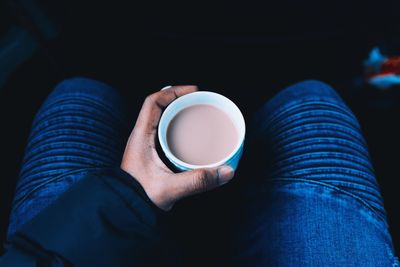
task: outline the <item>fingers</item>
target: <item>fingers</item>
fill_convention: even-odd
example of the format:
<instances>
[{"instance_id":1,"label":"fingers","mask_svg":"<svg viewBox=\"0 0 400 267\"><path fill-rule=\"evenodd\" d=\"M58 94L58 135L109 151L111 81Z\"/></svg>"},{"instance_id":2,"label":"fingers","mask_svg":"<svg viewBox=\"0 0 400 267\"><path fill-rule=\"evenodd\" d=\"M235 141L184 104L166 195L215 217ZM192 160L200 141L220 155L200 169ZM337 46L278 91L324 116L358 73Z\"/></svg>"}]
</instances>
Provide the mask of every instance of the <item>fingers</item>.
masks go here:
<instances>
[{"instance_id":1,"label":"fingers","mask_svg":"<svg viewBox=\"0 0 400 267\"><path fill-rule=\"evenodd\" d=\"M136 124L135 128L141 133L145 134L151 137L154 137L157 131L157 127L163 110L166 106L179 97L196 91L198 90L197 86L188 85L184 86L172 86L170 87L150 95L146 99L139 114Z\"/></svg>"},{"instance_id":2,"label":"fingers","mask_svg":"<svg viewBox=\"0 0 400 267\"><path fill-rule=\"evenodd\" d=\"M188 196L211 190L228 182L233 178L234 174L234 170L228 165L224 165L217 168L209 169L198 169L181 173L175 175L175 179L171 181L174 185L176 194L176 199L179 199Z\"/></svg>"}]
</instances>

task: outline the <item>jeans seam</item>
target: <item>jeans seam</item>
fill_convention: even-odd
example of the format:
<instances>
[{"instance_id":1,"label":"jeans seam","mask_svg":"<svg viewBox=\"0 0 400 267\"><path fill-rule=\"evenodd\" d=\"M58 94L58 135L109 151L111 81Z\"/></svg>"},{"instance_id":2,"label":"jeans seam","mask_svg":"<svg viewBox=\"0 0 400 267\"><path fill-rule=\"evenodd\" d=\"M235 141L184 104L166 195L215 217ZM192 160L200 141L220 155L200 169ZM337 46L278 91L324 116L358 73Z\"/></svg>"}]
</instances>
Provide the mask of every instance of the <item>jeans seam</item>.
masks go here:
<instances>
[{"instance_id":1,"label":"jeans seam","mask_svg":"<svg viewBox=\"0 0 400 267\"><path fill-rule=\"evenodd\" d=\"M44 186L51 182L53 182L69 175L81 173L86 173L86 174L96 170L103 169L101 168L95 167L91 168L87 167L85 169L73 170L70 171L66 173L64 173L48 179L45 183L41 183L41 184L35 187L26 193L18 202L13 204L13 210L18 208L32 193L38 190Z\"/></svg>"},{"instance_id":2,"label":"jeans seam","mask_svg":"<svg viewBox=\"0 0 400 267\"><path fill-rule=\"evenodd\" d=\"M392 263L392 267L394 267L399 266L399 262L398 258L394 255L393 251L390 246L386 244L386 251L390 260Z\"/></svg>"},{"instance_id":3,"label":"jeans seam","mask_svg":"<svg viewBox=\"0 0 400 267\"><path fill-rule=\"evenodd\" d=\"M318 181L304 179L298 178L272 178L274 179L269 179L269 181L274 182L274 181L289 182L298 182L312 184L321 186L335 190L340 192L355 199L356 200L361 204L367 208L374 216L376 216L380 223L382 223L386 226L387 226L386 219L378 213L377 213L373 207L361 198L357 196L352 193L342 189L334 185L333 185Z\"/></svg>"}]
</instances>

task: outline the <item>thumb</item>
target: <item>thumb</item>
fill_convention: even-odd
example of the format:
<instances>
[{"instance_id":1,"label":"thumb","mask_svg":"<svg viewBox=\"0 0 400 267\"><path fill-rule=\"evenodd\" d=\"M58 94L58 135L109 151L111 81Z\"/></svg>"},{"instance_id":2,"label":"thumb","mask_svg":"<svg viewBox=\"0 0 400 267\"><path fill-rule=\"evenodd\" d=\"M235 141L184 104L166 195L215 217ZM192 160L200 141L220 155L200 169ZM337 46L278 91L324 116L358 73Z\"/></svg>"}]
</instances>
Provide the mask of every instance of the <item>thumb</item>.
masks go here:
<instances>
[{"instance_id":1,"label":"thumb","mask_svg":"<svg viewBox=\"0 0 400 267\"><path fill-rule=\"evenodd\" d=\"M224 165L216 168L202 169L196 169L191 171L187 171L176 175L177 177L175 188L180 188L176 191L178 191L178 198L182 198L191 195L207 191L222 185L226 183L232 179L234 175L234 171L233 168L227 165Z\"/></svg>"}]
</instances>

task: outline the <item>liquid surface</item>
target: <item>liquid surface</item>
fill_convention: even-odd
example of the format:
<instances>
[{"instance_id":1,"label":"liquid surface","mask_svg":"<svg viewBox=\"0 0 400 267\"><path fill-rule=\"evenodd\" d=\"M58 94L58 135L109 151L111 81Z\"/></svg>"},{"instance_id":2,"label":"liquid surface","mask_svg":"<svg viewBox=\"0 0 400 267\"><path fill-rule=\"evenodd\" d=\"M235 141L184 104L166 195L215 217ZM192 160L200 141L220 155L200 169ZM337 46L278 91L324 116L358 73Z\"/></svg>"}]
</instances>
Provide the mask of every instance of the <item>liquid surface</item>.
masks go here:
<instances>
[{"instance_id":1,"label":"liquid surface","mask_svg":"<svg viewBox=\"0 0 400 267\"><path fill-rule=\"evenodd\" d=\"M184 109L175 116L170 123L167 130L167 140L169 148L174 155L181 160L187 163L195 165L205 165L215 163L223 159L233 151L238 141L239 137L237 130L229 116L223 111L213 106L201 104L192 106Z\"/></svg>"}]
</instances>

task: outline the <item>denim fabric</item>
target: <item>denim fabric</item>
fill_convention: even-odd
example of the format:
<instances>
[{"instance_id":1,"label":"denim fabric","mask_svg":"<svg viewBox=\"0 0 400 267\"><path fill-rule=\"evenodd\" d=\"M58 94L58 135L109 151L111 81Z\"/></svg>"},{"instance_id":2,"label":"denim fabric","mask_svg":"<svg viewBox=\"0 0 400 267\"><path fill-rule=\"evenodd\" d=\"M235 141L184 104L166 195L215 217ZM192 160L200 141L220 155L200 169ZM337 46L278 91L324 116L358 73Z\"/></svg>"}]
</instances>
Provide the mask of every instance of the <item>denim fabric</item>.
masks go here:
<instances>
[{"instance_id":1,"label":"denim fabric","mask_svg":"<svg viewBox=\"0 0 400 267\"><path fill-rule=\"evenodd\" d=\"M294 85L282 91L262 107L254 119L251 141L258 149L258 165L262 166L257 179L241 190L236 213L232 245L232 263L236 266L397 266L382 199L370 159L367 147L357 120L351 111L331 87L323 83L315 81L306 81Z\"/></svg>"},{"instance_id":2,"label":"denim fabric","mask_svg":"<svg viewBox=\"0 0 400 267\"><path fill-rule=\"evenodd\" d=\"M353 114L329 85L314 81L306 81L294 85L284 90L264 105L256 115L251 133L249 146L255 146L253 167L260 167L256 176L236 178L249 181L240 190L233 201L235 207L232 236L226 246L231 253L225 260L236 266L397 266L398 262L394 255L382 199L372 167L366 144L357 121ZM51 203L75 182L89 172L95 172L101 167L119 165L123 149L129 133L122 102L115 92L104 84L86 79L79 78L62 82L44 103L34 120L16 192L8 234L8 238L22 225Z\"/></svg>"},{"instance_id":3,"label":"denim fabric","mask_svg":"<svg viewBox=\"0 0 400 267\"><path fill-rule=\"evenodd\" d=\"M123 101L116 91L103 83L83 78L73 78L60 83L43 104L34 119L30 135L27 144L14 199L7 236L8 240L20 226L32 218L51 203L74 183L84 176L89 172L94 172L99 168L111 166L119 166L129 131Z\"/></svg>"}]
</instances>

